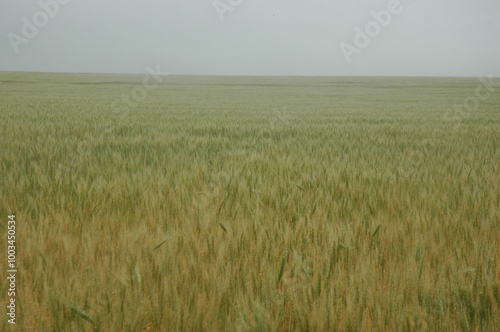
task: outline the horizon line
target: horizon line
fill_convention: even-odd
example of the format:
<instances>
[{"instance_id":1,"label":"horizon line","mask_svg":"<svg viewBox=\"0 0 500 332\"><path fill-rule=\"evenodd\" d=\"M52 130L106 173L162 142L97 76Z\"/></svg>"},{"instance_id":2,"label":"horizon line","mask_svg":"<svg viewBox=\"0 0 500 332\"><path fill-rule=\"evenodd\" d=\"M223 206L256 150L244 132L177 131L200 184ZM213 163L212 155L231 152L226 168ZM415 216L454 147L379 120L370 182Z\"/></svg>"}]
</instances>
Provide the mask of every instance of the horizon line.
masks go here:
<instances>
[{"instance_id":1,"label":"horizon line","mask_svg":"<svg viewBox=\"0 0 500 332\"><path fill-rule=\"evenodd\" d=\"M247 77L278 78L325 78L329 77L350 78L372 77L389 78L472 78L485 77L483 76L456 76L434 75L285 75L241 74L179 74L161 73L161 76L184 77ZM4 73L25 74L44 74L67 75L111 75L134 76L141 76L145 73L139 73L95 72L81 72L59 71L45 71L11 70L0 70L0 74ZM500 76L492 76L492 78L500 78Z\"/></svg>"}]
</instances>

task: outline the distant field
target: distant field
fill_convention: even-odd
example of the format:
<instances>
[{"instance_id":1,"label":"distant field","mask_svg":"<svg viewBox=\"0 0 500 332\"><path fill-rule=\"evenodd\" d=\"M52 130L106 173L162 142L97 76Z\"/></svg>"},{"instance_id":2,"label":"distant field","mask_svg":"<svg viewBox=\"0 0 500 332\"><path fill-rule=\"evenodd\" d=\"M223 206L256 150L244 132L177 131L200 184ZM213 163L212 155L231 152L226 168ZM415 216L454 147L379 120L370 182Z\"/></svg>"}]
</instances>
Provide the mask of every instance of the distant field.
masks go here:
<instances>
[{"instance_id":1,"label":"distant field","mask_svg":"<svg viewBox=\"0 0 500 332\"><path fill-rule=\"evenodd\" d=\"M385 331L436 330L493 331L500 326L500 85L476 98L479 79L414 78L338 78L188 77L162 76L157 87L141 90L144 76L26 74L0 73L0 181L1 253L7 246L7 215L17 214L18 281L17 329L25 331L153 331L157 330L260 331ZM129 107L117 106L118 97L135 95L140 101ZM3 277L0 302L5 309L8 284ZM449 112L466 101L469 111ZM3 314L0 330L7 330L7 317Z\"/></svg>"}]
</instances>

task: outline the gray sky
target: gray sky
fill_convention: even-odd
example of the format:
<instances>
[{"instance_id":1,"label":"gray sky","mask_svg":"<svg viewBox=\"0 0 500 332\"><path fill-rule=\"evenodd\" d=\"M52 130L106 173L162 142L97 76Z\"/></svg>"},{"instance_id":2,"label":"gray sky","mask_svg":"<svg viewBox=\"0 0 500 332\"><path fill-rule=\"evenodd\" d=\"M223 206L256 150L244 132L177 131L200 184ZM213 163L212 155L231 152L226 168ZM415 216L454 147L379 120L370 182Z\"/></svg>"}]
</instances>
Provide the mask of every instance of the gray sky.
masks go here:
<instances>
[{"instance_id":1,"label":"gray sky","mask_svg":"<svg viewBox=\"0 0 500 332\"><path fill-rule=\"evenodd\" d=\"M162 71L172 74L230 75L414 75L437 76L500 76L500 1L496 0L280 0L273 1L257 0L98 0L0 0L0 71L112 72L119 73L145 73L147 66L154 67L159 65ZM227 10L222 21L214 3ZM373 15L373 11L381 15L378 22ZM43 10L41 3L52 3Z\"/></svg>"}]
</instances>

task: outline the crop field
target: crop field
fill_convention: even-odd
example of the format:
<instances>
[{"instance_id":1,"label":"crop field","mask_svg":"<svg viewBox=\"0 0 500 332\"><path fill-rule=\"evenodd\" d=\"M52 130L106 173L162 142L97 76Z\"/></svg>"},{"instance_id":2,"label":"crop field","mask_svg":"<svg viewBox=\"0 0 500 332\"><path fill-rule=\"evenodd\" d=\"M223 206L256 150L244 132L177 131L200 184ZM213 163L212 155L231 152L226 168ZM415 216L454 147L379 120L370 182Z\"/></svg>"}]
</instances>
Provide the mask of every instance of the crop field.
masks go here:
<instances>
[{"instance_id":1,"label":"crop field","mask_svg":"<svg viewBox=\"0 0 500 332\"><path fill-rule=\"evenodd\" d=\"M164 76L151 78L146 88L144 76L0 73L0 199L2 274L0 305L7 307L7 215L17 215L17 319L15 329L22 331L279 331L493 331L500 326L500 85L473 78L275 77L210 77ZM13 330L4 312L0 330Z\"/></svg>"}]
</instances>

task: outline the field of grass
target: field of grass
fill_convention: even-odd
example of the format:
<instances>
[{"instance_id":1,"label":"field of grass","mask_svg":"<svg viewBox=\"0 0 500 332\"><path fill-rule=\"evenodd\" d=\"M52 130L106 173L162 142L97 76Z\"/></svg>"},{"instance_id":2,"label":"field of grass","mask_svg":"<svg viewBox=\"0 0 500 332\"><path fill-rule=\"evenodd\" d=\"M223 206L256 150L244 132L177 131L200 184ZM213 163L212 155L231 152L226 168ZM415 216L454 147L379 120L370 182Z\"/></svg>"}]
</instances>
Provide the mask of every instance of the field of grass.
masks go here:
<instances>
[{"instance_id":1,"label":"field of grass","mask_svg":"<svg viewBox=\"0 0 500 332\"><path fill-rule=\"evenodd\" d=\"M363 78L161 77L161 83L127 111L110 106L122 95L130 95L144 81L142 76L69 75L0 73L0 183L1 253L7 246L7 215L17 214L18 303L16 328L25 331L181 331L336 331L440 330L493 331L500 326L500 85L469 112L448 112L473 94L481 83L475 79L415 78ZM5 309L8 286L5 276L1 284L0 303ZM0 330L8 330L7 317L4 313ZM2 271L7 271L6 258L2 257Z\"/></svg>"}]
</instances>

